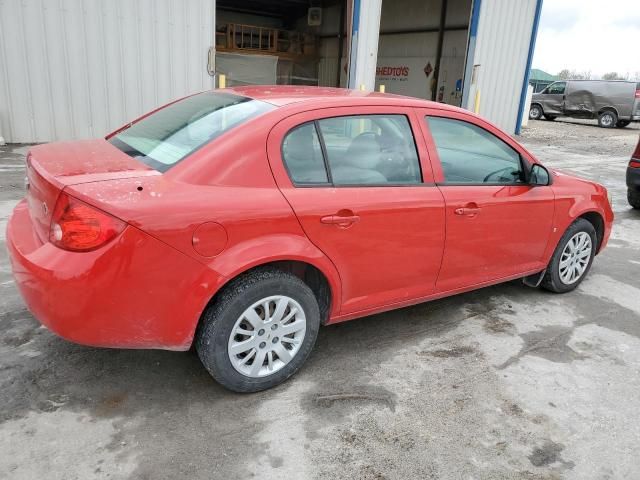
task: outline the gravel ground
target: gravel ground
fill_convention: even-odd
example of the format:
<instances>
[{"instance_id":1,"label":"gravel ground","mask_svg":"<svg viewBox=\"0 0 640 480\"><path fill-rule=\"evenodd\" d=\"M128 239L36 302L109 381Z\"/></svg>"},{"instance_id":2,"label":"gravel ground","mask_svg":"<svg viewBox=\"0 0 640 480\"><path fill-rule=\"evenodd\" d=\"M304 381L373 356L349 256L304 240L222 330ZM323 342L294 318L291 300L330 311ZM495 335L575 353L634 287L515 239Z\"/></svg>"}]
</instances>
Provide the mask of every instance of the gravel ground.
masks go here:
<instances>
[{"instance_id":1,"label":"gravel ground","mask_svg":"<svg viewBox=\"0 0 640 480\"><path fill-rule=\"evenodd\" d=\"M322 329L316 347L306 367L288 383L267 392L242 396L227 392L211 380L192 352L130 351L86 348L65 342L44 329L25 309L11 278L4 242L5 224L12 208L22 195L24 147L0 147L0 463L0 479L172 479L184 477L195 479L336 479L627 479L638 478L640 431L640 233L640 214L629 209L625 202L624 169L640 131L637 125L621 130L604 130L582 122L531 122L520 140L546 164L601 181L613 192L617 219L609 247L597 258L589 277L573 294L557 295L511 283Z\"/></svg>"}]
</instances>

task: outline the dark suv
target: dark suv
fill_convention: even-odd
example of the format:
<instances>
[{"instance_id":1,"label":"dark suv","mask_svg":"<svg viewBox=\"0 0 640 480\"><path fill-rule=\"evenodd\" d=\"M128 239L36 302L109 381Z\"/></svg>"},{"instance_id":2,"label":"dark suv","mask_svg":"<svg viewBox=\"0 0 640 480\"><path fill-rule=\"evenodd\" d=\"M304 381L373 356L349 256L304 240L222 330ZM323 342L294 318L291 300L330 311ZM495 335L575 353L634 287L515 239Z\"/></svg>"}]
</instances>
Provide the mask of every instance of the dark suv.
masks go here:
<instances>
[{"instance_id":1,"label":"dark suv","mask_svg":"<svg viewBox=\"0 0 640 480\"><path fill-rule=\"evenodd\" d=\"M640 138L628 166L626 176L626 182L628 189L627 197L630 205L635 209L640 209Z\"/></svg>"}]
</instances>

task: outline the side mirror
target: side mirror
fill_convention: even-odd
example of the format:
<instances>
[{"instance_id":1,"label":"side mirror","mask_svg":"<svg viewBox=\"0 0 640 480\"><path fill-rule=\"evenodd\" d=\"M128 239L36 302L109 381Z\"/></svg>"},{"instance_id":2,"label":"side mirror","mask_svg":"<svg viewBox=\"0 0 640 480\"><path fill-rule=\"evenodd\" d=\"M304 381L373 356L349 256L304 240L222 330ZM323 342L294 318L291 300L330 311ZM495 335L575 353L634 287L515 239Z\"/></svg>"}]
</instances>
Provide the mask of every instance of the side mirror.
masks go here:
<instances>
[{"instance_id":1,"label":"side mirror","mask_svg":"<svg viewBox=\"0 0 640 480\"><path fill-rule=\"evenodd\" d=\"M549 171L543 166L539 164L534 164L531 169L529 177L529 184L533 186L546 186L550 184L551 177Z\"/></svg>"}]
</instances>

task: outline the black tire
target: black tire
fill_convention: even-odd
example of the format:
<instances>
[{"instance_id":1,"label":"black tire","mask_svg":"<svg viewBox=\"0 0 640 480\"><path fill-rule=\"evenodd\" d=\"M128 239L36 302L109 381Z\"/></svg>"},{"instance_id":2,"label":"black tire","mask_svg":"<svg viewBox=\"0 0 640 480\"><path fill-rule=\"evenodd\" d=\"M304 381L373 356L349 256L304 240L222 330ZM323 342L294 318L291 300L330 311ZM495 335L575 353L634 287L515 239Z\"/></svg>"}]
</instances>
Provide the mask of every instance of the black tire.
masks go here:
<instances>
[{"instance_id":1,"label":"black tire","mask_svg":"<svg viewBox=\"0 0 640 480\"><path fill-rule=\"evenodd\" d=\"M607 110L600 113L598 117L598 125L603 128L614 128L618 122L618 118L616 113L609 110Z\"/></svg>"},{"instance_id":2,"label":"black tire","mask_svg":"<svg viewBox=\"0 0 640 480\"><path fill-rule=\"evenodd\" d=\"M529 117L529 119L535 120L539 120L542 116L543 114L543 110L541 106L537 104L532 104L530 108Z\"/></svg>"},{"instance_id":3,"label":"black tire","mask_svg":"<svg viewBox=\"0 0 640 480\"><path fill-rule=\"evenodd\" d=\"M256 392L273 387L285 381L297 371L307 359L315 343L320 325L320 315L317 301L311 289L297 277L272 267L265 267L248 273L239 277L227 285L205 312L195 340L197 352L204 366L218 383L235 392ZM273 374L261 377L252 377L244 375L234 368L228 355L228 341L236 322L246 309L258 301L273 295L285 295L293 299L302 307L306 320L306 328L303 341L298 351L289 362Z\"/></svg>"},{"instance_id":4,"label":"black tire","mask_svg":"<svg viewBox=\"0 0 640 480\"><path fill-rule=\"evenodd\" d=\"M630 121L623 120L619 120L616 124L616 127L619 128L623 128L627 127L630 123Z\"/></svg>"},{"instance_id":5,"label":"black tire","mask_svg":"<svg viewBox=\"0 0 640 480\"><path fill-rule=\"evenodd\" d=\"M558 116L552 115L544 114L544 118L549 121L554 121L557 117Z\"/></svg>"},{"instance_id":6,"label":"black tire","mask_svg":"<svg viewBox=\"0 0 640 480\"><path fill-rule=\"evenodd\" d=\"M628 189L627 194L628 203L635 209L640 209L640 192L637 191L632 189Z\"/></svg>"},{"instance_id":7,"label":"black tire","mask_svg":"<svg viewBox=\"0 0 640 480\"><path fill-rule=\"evenodd\" d=\"M597 247L597 236L594 226L587 220L579 218L569 226L561 238L548 265L547 270L541 284L544 289L557 293L565 293L574 290L583 280L589 272L594 258ZM559 265L562 253L570 239L579 232L587 232L591 238L592 247L591 254L586 267L583 273L577 280L570 284L564 283L560 277Z\"/></svg>"}]
</instances>

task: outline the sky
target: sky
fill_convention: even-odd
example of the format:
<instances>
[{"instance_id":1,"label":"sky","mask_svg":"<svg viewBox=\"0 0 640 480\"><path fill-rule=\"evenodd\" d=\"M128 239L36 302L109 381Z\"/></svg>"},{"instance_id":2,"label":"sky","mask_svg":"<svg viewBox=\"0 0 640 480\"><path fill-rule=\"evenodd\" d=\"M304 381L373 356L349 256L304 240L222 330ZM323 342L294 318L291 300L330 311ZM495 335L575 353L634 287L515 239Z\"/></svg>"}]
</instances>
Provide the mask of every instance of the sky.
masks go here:
<instances>
[{"instance_id":1,"label":"sky","mask_svg":"<svg viewBox=\"0 0 640 480\"><path fill-rule=\"evenodd\" d=\"M544 0L532 66L552 74L556 74L563 69L582 71L590 71L596 76L613 71L623 74L640 74L640 0Z\"/></svg>"}]
</instances>

